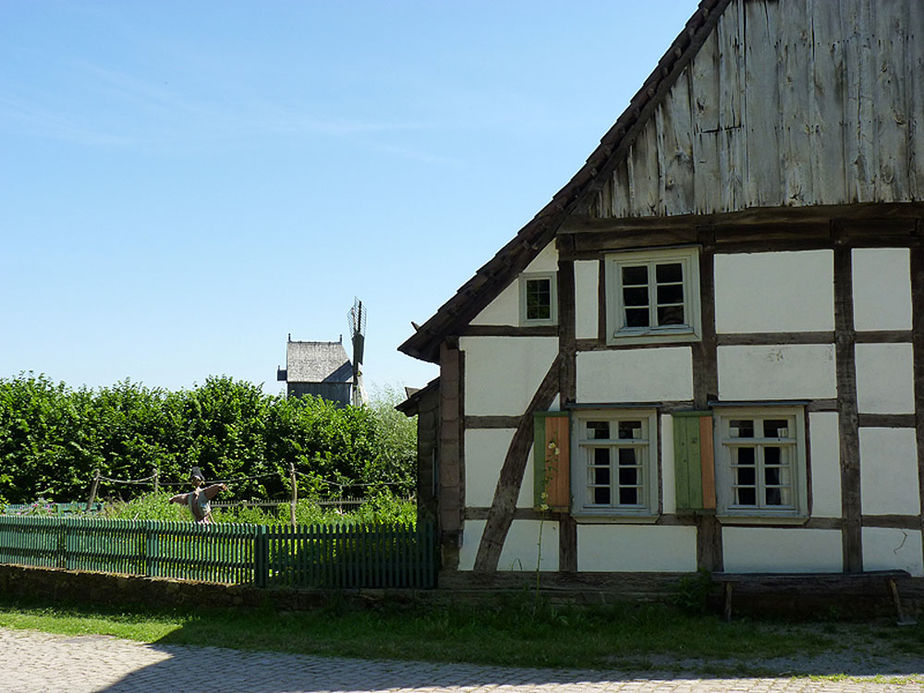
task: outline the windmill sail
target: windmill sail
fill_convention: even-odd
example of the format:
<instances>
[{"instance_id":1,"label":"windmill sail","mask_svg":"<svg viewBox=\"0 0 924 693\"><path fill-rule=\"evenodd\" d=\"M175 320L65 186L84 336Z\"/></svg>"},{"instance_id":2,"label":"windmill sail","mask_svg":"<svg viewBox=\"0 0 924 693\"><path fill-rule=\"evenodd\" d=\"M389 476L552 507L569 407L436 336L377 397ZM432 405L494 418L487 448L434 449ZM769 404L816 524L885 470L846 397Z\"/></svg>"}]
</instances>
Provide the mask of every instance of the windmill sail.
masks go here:
<instances>
[{"instance_id":1,"label":"windmill sail","mask_svg":"<svg viewBox=\"0 0 924 693\"><path fill-rule=\"evenodd\" d=\"M355 407L367 403L362 381L362 366L364 351L366 313L362 303L357 297L348 315L353 349L353 385L352 402Z\"/></svg>"}]
</instances>

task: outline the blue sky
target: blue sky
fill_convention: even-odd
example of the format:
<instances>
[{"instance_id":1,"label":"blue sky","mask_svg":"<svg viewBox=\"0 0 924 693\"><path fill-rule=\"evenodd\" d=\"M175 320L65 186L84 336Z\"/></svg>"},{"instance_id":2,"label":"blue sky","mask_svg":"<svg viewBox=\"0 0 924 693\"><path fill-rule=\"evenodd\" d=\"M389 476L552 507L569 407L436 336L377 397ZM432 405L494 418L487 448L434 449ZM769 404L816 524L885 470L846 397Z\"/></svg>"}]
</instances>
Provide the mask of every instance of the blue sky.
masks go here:
<instances>
[{"instance_id":1,"label":"blue sky","mask_svg":"<svg viewBox=\"0 0 924 693\"><path fill-rule=\"evenodd\" d=\"M97 2L0 0L0 379L31 370L72 385L105 386L124 379L175 390L219 374L263 384L266 392L279 392L275 368L285 363L285 339L348 340L347 313L357 295L368 309L365 375L372 388L424 385L438 371L395 351L416 323L423 323L576 172L697 7L695 0L452 1L244 2L210 0Z\"/></svg>"}]
</instances>

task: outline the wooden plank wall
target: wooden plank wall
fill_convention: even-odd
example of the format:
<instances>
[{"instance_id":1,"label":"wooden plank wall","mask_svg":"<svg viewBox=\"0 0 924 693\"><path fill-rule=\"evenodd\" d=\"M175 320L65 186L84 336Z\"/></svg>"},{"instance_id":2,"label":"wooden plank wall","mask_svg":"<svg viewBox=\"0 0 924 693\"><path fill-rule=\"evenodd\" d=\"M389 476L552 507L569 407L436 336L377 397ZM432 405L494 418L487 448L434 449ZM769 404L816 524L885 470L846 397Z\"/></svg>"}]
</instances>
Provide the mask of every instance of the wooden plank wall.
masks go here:
<instances>
[{"instance_id":1,"label":"wooden plank wall","mask_svg":"<svg viewBox=\"0 0 924 693\"><path fill-rule=\"evenodd\" d=\"M735 0L729 4L711 36L679 78L591 205L591 214L599 218L722 213L752 208L924 200L924 21L924 4L918 0Z\"/></svg>"}]
</instances>

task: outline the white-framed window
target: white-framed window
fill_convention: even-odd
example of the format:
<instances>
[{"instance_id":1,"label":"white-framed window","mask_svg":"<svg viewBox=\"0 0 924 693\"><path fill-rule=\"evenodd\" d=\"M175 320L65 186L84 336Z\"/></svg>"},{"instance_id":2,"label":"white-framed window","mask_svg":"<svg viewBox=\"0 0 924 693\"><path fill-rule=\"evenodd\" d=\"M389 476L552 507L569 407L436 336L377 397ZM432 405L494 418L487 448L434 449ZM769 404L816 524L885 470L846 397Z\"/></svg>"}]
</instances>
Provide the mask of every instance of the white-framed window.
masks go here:
<instances>
[{"instance_id":1,"label":"white-framed window","mask_svg":"<svg viewBox=\"0 0 924 693\"><path fill-rule=\"evenodd\" d=\"M699 340L701 336L699 285L699 252L697 246L662 250L633 251L609 254L606 258L606 284L608 343L637 343Z\"/></svg>"},{"instance_id":2,"label":"white-framed window","mask_svg":"<svg viewBox=\"0 0 924 693\"><path fill-rule=\"evenodd\" d=\"M575 516L643 517L656 515L658 511L657 441L658 437L657 416L654 410L594 410L577 410L573 419L572 485L573 505L572 511Z\"/></svg>"},{"instance_id":3,"label":"white-framed window","mask_svg":"<svg viewBox=\"0 0 924 693\"><path fill-rule=\"evenodd\" d=\"M757 519L804 518L807 514L807 496L804 410L800 407L777 407L753 408L724 407L716 409L715 426L716 481L719 515L734 518L749 517Z\"/></svg>"},{"instance_id":4,"label":"white-framed window","mask_svg":"<svg viewBox=\"0 0 924 693\"><path fill-rule=\"evenodd\" d=\"M555 272L522 274L519 279L520 307L520 322L522 326L539 325L552 325L557 324L557 285Z\"/></svg>"}]
</instances>

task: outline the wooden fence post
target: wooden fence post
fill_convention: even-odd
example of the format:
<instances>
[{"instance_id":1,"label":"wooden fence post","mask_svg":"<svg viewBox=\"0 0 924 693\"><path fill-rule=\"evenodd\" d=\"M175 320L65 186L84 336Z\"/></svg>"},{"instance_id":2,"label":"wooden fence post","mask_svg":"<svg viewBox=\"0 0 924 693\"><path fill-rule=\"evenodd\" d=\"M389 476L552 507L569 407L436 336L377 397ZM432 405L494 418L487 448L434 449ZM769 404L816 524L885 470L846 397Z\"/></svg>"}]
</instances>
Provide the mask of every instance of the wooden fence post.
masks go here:
<instances>
[{"instance_id":1,"label":"wooden fence post","mask_svg":"<svg viewBox=\"0 0 924 693\"><path fill-rule=\"evenodd\" d=\"M297 483L294 463L290 463L291 494L290 513L290 520L293 528L296 524L297 488Z\"/></svg>"},{"instance_id":2,"label":"wooden fence post","mask_svg":"<svg viewBox=\"0 0 924 693\"><path fill-rule=\"evenodd\" d=\"M95 472L94 478L92 483L89 497L86 508L86 512L89 512L92 508L93 504L96 500L97 492L101 474L99 469L97 468Z\"/></svg>"},{"instance_id":3,"label":"wooden fence post","mask_svg":"<svg viewBox=\"0 0 924 693\"><path fill-rule=\"evenodd\" d=\"M153 483L154 489L155 494L159 493L159 468L155 467L153 471L154 485Z\"/></svg>"},{"instance_id":4,"label":"wooden fence post","mask_svg":"<svg viewBox=\"0 0 924 693\"><path fill-rule=\"evenodd\" d=\"M254 579L254 585L259 588L264 588L267 586L269 570L269 544L267 534L267 526L263 525L254 525L253 549Z\"/></svg>"}]
</instances>

